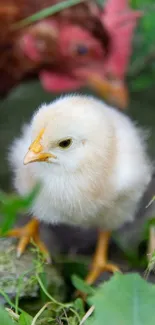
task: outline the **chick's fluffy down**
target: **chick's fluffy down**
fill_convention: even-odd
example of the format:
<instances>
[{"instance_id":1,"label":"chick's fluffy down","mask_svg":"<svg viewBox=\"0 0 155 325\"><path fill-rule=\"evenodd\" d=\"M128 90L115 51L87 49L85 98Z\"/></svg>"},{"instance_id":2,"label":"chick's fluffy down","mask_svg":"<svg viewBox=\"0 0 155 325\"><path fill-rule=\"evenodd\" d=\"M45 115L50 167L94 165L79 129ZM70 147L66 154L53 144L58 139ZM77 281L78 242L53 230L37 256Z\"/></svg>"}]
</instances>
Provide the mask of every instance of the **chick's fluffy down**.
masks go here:
<instances>
[{"instance_id":1,"label":"chick's fluffy down","mask_svg":"<svg viewBox=\"0 0 155 325\"><path fill-rule=\"evenodd\" d=\"M32 119L31 123L23 128L21 136L15 140L10 150L9 159L14 175L14 185L17 191L22 195L27 194L37 182L41 182L41 189L39 194L32 207L30 212L39 219L49 223L60 223L60 222L84 226L96 226L108 230L112 230L117 228L127 221L132 221L139 202L151 178L152 170L152 166L146 153L146 148L143 134L133 123L127 116L102 102L92 97L81 96L77 95L70 95L59 98L52 103L43 105L37 110ZM46 152L50 152L57 156L57 160L46 162L34 162L25 166L23 163L24 157L27 152L30 145L43 127L45 130L41 143ZM73 141L69 149L63 150L58 147L58 142L63 138L71 137Z\"/></svg>"}]
</instances>

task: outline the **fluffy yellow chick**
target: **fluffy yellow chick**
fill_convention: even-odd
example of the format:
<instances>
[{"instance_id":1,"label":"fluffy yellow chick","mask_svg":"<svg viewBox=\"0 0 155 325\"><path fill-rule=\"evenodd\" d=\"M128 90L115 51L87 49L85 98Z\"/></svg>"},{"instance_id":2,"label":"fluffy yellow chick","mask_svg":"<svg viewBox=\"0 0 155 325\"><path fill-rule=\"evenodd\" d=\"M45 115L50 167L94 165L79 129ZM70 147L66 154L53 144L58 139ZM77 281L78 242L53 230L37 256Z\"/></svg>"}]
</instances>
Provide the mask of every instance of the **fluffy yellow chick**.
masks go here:
<instances>
[{"instance_id":1,"label":"fluffy yellow chick","mask_svg":"<svg viewBox=\"0 0 155 325\"><path fill-rule=\"evenodd\" d=\"M9 158L14 174L14 184L17 191L22 195L29 193L37 182L41 183L40 192L34 203L30 212L35 218L25 228L12 230L8 235L21 237L18 249L18 255L22 252L32 236L41 249L46 250L39 238L38 231L38 219L48 223L65 223L83 226L94 226L100 229L98 242L94 259L90 273L87 278L87 283L93 283L103 270L116 271L118 267L107 262L108 243L110 238L111 231L118 228L128 221L132 221L139 202L151 178L152 166L146 153L144 137L142 133L127 116L102 102L90 96L68 95L56 100L52 103L42 105L35 113L30 124L24 127L20 138L13 143L10 153Z\"/></svg>"}]
</instances>

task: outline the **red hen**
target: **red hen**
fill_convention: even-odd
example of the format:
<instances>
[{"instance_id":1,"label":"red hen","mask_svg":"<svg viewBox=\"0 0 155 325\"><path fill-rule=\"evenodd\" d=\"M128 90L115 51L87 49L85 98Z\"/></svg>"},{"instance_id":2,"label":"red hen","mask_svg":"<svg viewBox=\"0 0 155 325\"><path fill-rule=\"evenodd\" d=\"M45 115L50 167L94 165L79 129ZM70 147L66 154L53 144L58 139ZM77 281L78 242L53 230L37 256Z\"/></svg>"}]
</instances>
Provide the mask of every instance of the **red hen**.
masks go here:
<instances>
[{"instance_id":1,"label":"red hen","mask_svg":"<svg viewBox=\"0 0 155 325\"><path fill-rule=\"evenodd\" d=\"M3 35L0 36L1 55L0 66L0 74L3 82L1 83L0 90L1 94L5 93L13 86L22 79L28 76L38 75L42 86L48 91L55 92L59 92L76 90L83 86L89 86L111 103L122 108L126 107L128 99L127 88L125 84L125 77L128 66L132 48L132 37L137 20L141 14L130 9L126 0L107 0L104 8L100 8L94 1L82 2L76 6L65 9L57 14L20 29L13 29L14 23L48 6L55 5L58 1L51 0L34 2L29 0L25 3L24 1L20 1L20 5L17 9L17 2L9 0L7 4L1 5L0 10L2 29L5 23L6 27Z\"/></svg>"}]
</instances>

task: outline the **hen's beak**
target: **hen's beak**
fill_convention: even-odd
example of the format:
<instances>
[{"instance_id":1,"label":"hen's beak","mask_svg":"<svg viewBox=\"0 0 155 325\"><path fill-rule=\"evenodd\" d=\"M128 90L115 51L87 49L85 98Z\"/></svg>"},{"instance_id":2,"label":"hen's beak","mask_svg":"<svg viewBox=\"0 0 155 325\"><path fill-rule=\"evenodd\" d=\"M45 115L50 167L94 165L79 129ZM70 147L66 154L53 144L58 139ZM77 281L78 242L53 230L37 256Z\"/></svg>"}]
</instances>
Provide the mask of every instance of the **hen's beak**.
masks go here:
<instances>
[{"instance_id":1,"label":"hen's beak","mask_svg":"<svg viewBox=\"0 0 155 325\"><path fill-rule=\"evenodd\" d=\"M25 165L29 163L36 162L47 162L49 158L55 158L57 157L53 154L44 152L44 149L41 143L40 142L42 138L44 131L44 129L42 129L37 137L34 141L29 148L29 149L27 153L24 158L24 163Z\"/></svg>"},{"instance_id":2,"label":"hen's beak","mask_svg":"<svg viewBox=\"0 0 155 325\"><path fill-rule=\"evenodd\" d=\"M121 109L126 109L128 105L129 100L128 96L128 92L127 88L123 82L115 80L113 81L105 79L104 80L98 76L96 75L91 75L90 77L89 75L89 80L88 82L92 89L93 89L103 98L110 104L116 106Z\"/></svg>"}]
</instances>

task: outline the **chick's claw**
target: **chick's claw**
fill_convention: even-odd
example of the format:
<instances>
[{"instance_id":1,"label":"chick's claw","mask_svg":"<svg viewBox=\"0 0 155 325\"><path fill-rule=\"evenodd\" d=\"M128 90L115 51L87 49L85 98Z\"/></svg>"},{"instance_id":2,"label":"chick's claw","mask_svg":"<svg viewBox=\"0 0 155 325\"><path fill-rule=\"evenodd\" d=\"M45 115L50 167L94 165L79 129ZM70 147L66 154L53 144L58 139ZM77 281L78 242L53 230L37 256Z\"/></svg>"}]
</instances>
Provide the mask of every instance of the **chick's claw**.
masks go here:
<instances>
[{"instance_id":1,"label":"chick's claw","mask_svg":"<svg viewBox=\"0 0 155 325\"><path fill-rule=\"evenodd\" d=\"M96 251L94 255L93 263L92 263L90 271L87 276L85 280L87 284L91 285L95 283L97 279L101 276L102 273L107 271L108 272L114 273L117 272L121 272L121 271L117 265L110 263L108 263L107 255L108 251L109 242L111 234L110 232L106 231L100 231L99 234L97 244ZM81 297L83 300L84 302L86 299L86 294L83 293L79 291L76 291L75 296Z\"/></svg>"},{"instance_id":2,"label":"chick's claw","mask_svg":"<svg viewBox=\"0 0 155 325\"><path fill-rule=\"evenodd\" d=\"M114 273L116 272L120 272L119 268L115 265L111 263L108 263L107 255L108 251L109 242L111 234L112 233L108 232L100 231L99 233L96 250L94 257L93 263L92 264L91 269L86 279L86 282L89 284L93 284L98 278L102 273L102 272L106 271Z\"/></svg>"},{"instance_id":3,"label":"chick's claw","mask_svg":"<svg viewBox=\"0 0 155 325\"><path fill-rule=\"evenodd\" d=\"M30 222L23 227L10 230L7 234L8 237L15 237L20 239L17 248L17 257L19 258L23 253L30 242L33 241L43 254L45 258L48 263L51 262L50 255L44 243L40 240L39 233L39 221L35 219L32 219Z\"/></svg>"},{"instance_id":4,"label":"chick's claw","mask_svg":"<svg viewBox=\"0 0 155 325\"><path fill-rule=\"evenodd\" d=\"M95 283L97 279L101 276L104 271L105 271L113 273L117 272L121 272L121 270L116 265L104 262L102 266L101 265L92 265L91 269L87 276L85 280L87 284L91 285ZM79 297L85 302L87 297L87 295L79 290L75 292L75 296L76 298Z\"/></svg>"},{"instance_id":5,"label":"chick's claw","mask_svg":"<svg viewBox=\"0 0 155 325\"><path fill-rule=\"evenodd\" d=\"M92 266L90 271L88 275L87 276L86 281L88 284L92 284L99 278L101 274L105 271L113 273L117 272L121 272L119 268L116 265L108 263L105 262L105 263L97 265Z\"/></svg>"}]
</instances>

